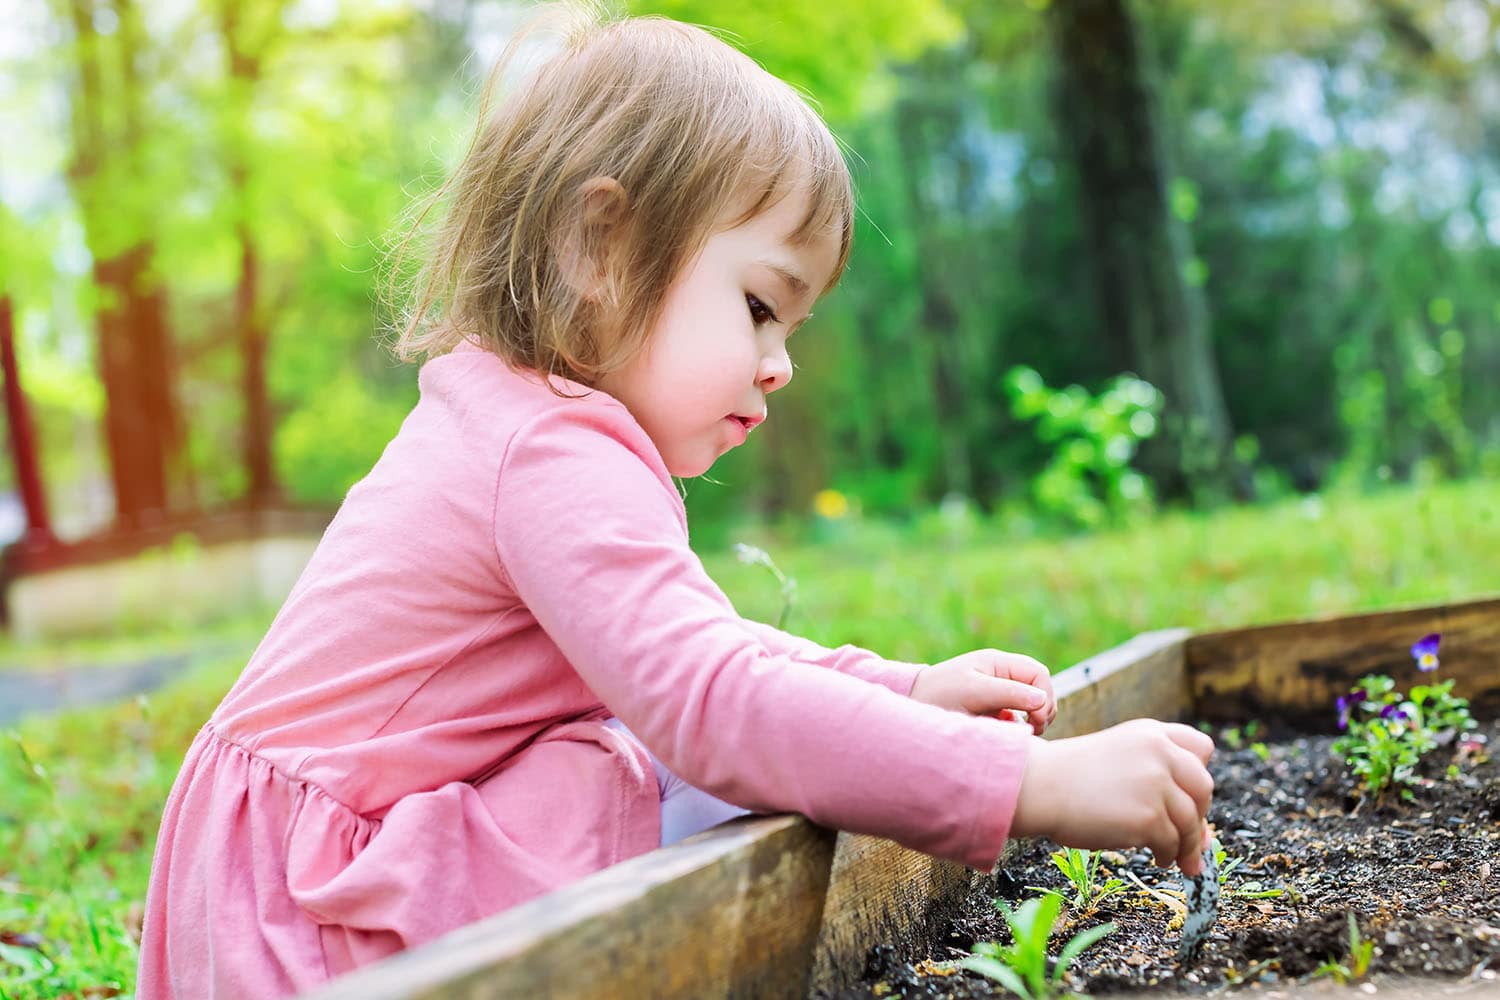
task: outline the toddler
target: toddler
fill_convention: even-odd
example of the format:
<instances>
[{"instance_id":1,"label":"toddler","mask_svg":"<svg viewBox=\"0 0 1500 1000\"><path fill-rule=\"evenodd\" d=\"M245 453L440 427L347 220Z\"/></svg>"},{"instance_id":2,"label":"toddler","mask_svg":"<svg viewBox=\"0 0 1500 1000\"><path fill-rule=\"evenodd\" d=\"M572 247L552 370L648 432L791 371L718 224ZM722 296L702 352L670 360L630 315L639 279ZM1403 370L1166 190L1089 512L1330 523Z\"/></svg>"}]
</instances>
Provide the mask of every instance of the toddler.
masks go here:
<instances>
[{"instance_id":1,"label":"toddler","mask_svg":"<svg viewBox=\"0 0 1500 1000\"><path fill-rule=\"evenodd\" d=\"M1197 872L1211 790L1208 737L1190 728L1142 719L1074 740L1040 739L1057 710L1046 668L1024 656L982 649L930 666L891 661L856 647L825 648L739 616L690 550L684 509L672 477L697 477L768 418L768 402L793 376L787 340L839 276L849 255L853 214L849 176L834 137L796 92L708 33L669 20L591 20L481 118L477 137L448 185L449 202L398 349L420 359L420 399L369 474L352 489L247 668L191 745L165 809L149 887L138 988L141 999L288 996L745 811L801 813L828 827L879 835L988 871L1010 836L1043 835L1079 847L1150 846L1159 862Z\"/></svg>"}]
</instances>

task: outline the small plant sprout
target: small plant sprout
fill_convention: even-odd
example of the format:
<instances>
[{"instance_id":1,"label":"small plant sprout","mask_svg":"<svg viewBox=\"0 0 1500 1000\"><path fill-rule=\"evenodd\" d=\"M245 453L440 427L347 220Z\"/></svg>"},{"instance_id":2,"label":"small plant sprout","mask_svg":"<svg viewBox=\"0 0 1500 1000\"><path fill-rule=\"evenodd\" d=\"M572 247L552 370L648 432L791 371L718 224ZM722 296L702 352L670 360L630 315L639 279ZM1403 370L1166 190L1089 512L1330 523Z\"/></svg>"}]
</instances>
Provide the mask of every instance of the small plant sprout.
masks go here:
<instances>
[{"instance_id":1,"label":"small plant sprout","mask_svg":"<svg viewBox=\"0 0 1500 1000\"><path fill-rule=\"evenodd\" d=\"M1326 961L1311 974L1314 979L1330 975L1338 984L1343 985L1363 979L1367 975L1373 954L1374 941L1362 939L1353 913L1348 913L1349 933L1349 950L1346 958L1347 964L1332 958Z\"/></svg>"},{"instance_id":2,"label":"small plant sprout","mask_svg":"<svg viewBox=\"0 0 1500 1000\"><path fill-rule=\"evenodd\" d=\"M989 977L1011 992L1027 1000L1047 1000L1068 995L1062 983L1070 964L1084 951L1117 928L1111 922L1078 932L1063 945L1049 973L1048 943L1061 909L1062 897L1056 893L1026 900L1013 910L1002 900L995 901L1011 932L1012 943L1003 947L997 942L983 942L975 945L971 956L961 962L962 967Z\"/></svg>"},{"instance_id":3,"label":"small plant sprout","mask_svg":"<svg viewBox=\"0 0 1500 1000\"><path fill-rule=\"evenodd\" d=\"M1263 727L1259 721L1252 719L1240 727L1228 727L1222 730L1220 734L1221 740L1232 750L1238 751L1246 747L1248 741L1255 741L1260 734ZM1249 742L1252 749L1261 744Z\"/></svg>"},{"instance_id":4,"label":"small plant sprout","mask_svg":"<svg viewBox=\"0 0 1500 1000\"><path fill-rule=\"evenodd\" d=\"M733 546L736 557L742 564L764 566L779 582L783 606L776 623L778 629L784 627L795 601L797 586L796 580L784 574L775 564L768 552L760 548L744 543L737 543Z\"/></svg>"},{"instance_id":5,"label":"small plant sprout","mask_svg":"<svg viewBox=\"0 0 1500 1000\"><path fill-rule=\"evenodd\" d=\"M1086 911L1110 896L1122 891L1126 885L1122 879L1110 878L1102 883L1096 882L1095 878L1101 859L1101 853L1071 848L1064 848L1051 854L1051 860L1073 888L1072 898L1068 898L1062 893L1048 888L1032 886L1026 888L1056 897L1076 910Z\"/></svg>"},{"instance_id":6,"label":"small plant sprout","mask_svg":"<svg viewBox=\"0 0 1500 1000\"><path fill-rule=\"evenodd\" d=\"M1282 888L1267 888L1262 881L1245 881L1234 887L1228 886L1228 880L1231 874L1244 863L1244 857L1231 858L1216 836L1211 842L1210 848L1217 871L1217 880L1226 895L1241 899L1260 899L1279 898L1286 894L1286 890Z\"/></svg>"}]
</instances>

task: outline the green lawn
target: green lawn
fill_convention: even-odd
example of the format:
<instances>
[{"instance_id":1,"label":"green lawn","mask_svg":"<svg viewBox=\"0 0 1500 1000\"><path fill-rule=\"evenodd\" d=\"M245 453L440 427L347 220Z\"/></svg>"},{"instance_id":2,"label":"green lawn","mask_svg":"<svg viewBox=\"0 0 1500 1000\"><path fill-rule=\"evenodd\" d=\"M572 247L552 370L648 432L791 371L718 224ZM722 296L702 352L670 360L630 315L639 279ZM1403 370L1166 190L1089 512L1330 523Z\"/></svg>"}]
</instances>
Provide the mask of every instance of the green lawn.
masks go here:
<instances>
[{"instance_id":1,"label":"green lawn","mask_svg":"<svg viewBox=\"0 0 1500 1000\"><path fill-rule=\"evenodd\" d=\"M1055 541L1011 541L984 527L962 539L849 523L836 526L844 537L818 546L783 547L766 538L746 538L768 549L800 589L788 628L827 643L857 642L899 659L933 660L987 645L1029 652L1058 669L1145 630L1171 626L1213 627L1500 593L1500 529L1495 482L1399 490L1370 498L1326 498L1206 515L1168 515L1135 530ZM140 908L160 809L184 750L243 663L244 651L203 655L187 674L164 690L122 705L30 720L0 739L0 997L102 996L132 988ZM122 649L98 642L60 646L0 644L0 663L31 669L78 658L125 658L185 639L177 633L131 637ZM745 615L774 621L780 609L779 588L770 575L725 553L704 559Z\"/></svg>"}]
</instances>

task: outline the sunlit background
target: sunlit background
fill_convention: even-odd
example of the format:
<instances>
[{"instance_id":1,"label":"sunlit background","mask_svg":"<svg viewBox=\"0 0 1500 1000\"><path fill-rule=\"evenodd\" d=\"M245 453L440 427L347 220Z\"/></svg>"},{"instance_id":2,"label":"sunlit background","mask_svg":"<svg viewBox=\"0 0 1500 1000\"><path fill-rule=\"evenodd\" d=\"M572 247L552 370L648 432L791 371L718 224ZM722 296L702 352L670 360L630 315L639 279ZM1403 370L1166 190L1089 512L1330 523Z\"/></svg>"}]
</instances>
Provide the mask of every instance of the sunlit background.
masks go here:
<instances>
[{"instance_id":1,"label":"sunlit background","mask_svg":"<svg viewBox=\"0 0 1500 1000\"><path fill-rule=\"evenodd\" d=\"M809 91L849 149L859 187L861 222L849 276L796 341L797 380L755 442L688 489L701 545L721 545L741 519L812 515L819 491L835 490L862 516L909 518L946 500L989 514L1008 507L1087 527L1157 503L1271 499L1291 491L1469 476L1495 470L1500 372L1500 65L1493 7L1480 2L1176 3L1116 7L1120 22L1023 4L649 3L639 7L719 27L772 70ZM3 271L51 526L61 540L227 505L333 507L379 453L414 399L414 375L381 349L389 314L374 301L404 209L439 182L466 142L481 78L525 13L504 4L6 2L0 13ZM14 541L26 528L13 462L0 467L0 537ZM1107 390L1128 372L1156 389L1135 388L1101 409ZM1139 403L1148 415L1116 426L1104 418Z\"/></svg>"}]
</instances>

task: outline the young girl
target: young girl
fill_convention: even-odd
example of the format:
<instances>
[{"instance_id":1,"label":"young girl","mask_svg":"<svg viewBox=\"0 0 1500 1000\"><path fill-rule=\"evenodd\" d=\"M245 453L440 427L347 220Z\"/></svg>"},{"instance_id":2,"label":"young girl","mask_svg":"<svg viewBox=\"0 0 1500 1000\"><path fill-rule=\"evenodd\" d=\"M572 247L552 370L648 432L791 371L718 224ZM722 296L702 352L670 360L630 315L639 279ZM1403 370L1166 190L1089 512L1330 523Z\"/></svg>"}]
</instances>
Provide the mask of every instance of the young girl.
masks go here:
<instances>
[{"instance_id":1,"label":"young girl","mask_svg":"<svg viewBox=\"0 0 1500 1000\"><path fill-rule=\"evenodd\" d=\"M1150 846L1160 862L1196 872L1211 791L1208 738L1191 728L1142 720L1069 741L1038 738L1056 711L1046 670L1028 657L981 649L929 667L891 661L852 646L830 650L740 617L694 556L674 477L698 476L768 417L768 399L792 377L786 341L845 267L853 225L849 177L833 136L792 90L707 33L665 20L628 20L581 27L487 119L452 182L451 206L401 349L428 359L419 374L420 400L369 475L353 488L251 662L190 748L164 814L149 890L138 989L142 999L287 996L742 812L795 811L829 827L875 834L988 871L1010 836L1043 835L1081 847Z\"/></svg>"}]
</instances>

